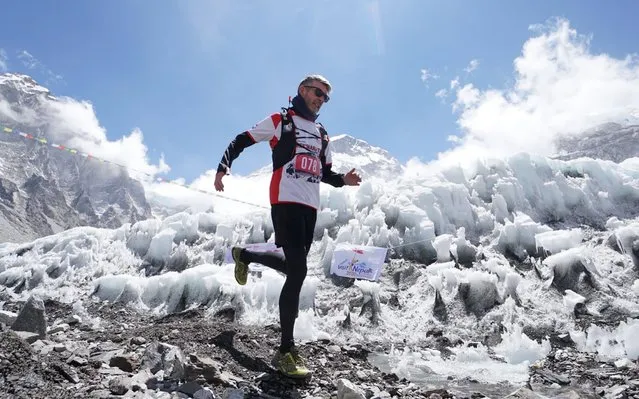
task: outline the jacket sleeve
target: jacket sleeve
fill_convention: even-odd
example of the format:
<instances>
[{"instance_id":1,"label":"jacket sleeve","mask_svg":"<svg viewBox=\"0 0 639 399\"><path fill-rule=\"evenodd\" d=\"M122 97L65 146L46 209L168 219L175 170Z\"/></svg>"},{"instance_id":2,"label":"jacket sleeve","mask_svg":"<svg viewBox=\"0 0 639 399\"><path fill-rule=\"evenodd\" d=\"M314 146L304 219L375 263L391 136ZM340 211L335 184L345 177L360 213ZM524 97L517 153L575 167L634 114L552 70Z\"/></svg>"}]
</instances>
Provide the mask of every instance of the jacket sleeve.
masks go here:
<instances>
[{"instance_id":1,"label":"jacket sleeve","mask_svg":"<svg viewBox=\"0 0 639 399\"><path fill-rule=\"evenodd\" d=\"M281 114L275 113L257 123L254 127L237 135L230 143L225 151L217 168L217 172L226 172L230 171L233 161L247 148L258 142L275 139L279 139L281 130L279 126L281 122Z\"/></svg>"},{"instance_id":2,"label":"jacket sleeve","mask_svg":"<svg viewBox=\"0 0 639 399\"><path fill-rule=\"evenodd\" d=\"M324 139L327 140L327 143L324 156L322 159L322 182L329 184L335 187L340 187L344 186L344 182L343 178L344 174L337 173L332 170L332 157L330 141L327 134Z\"/></svg>"}]
</instances>

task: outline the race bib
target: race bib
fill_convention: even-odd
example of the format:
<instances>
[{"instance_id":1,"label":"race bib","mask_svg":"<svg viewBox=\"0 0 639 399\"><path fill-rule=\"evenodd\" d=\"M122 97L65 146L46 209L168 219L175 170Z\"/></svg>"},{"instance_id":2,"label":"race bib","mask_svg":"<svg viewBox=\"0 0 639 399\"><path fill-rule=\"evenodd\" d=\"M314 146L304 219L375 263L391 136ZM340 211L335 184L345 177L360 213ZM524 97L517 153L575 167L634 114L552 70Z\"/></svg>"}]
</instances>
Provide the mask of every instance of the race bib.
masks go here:
<instances>
[{"instance_id":1,"label":"race bib","mask_svg":"<svg viewBox=\"0 0 639 399\"><path fill-rule=\"evenodd\" d=\"M295 169L300 172L309 174L315 176L320 176L320 159L311 155L303 154L297 154L295 160Z\"/></svg>"}]
</instances>

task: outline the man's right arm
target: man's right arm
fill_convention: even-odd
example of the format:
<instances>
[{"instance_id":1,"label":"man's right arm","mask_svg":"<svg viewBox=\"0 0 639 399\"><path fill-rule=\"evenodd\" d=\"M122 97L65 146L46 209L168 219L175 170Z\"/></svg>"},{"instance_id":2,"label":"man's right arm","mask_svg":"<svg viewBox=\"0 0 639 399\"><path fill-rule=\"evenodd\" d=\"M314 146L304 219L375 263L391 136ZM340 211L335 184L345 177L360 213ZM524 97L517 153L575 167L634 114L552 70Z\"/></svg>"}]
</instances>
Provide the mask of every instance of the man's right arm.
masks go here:
<instances>
[{"instance_id":1,"label":"man's right arm","mask_svg":"<svg viewBox=\"0 0 639 399\"><path fill-rule=\"evenodd\" d=\"M246 131L237 135L234 140L231 141L224 153L217 168L217 172L222 172L227 173L231 168L233 162L242 152L246 148L256 143L257 142L253 139L248 131Z\"/></svg>"},{"instance_id":2,"label":"man's right arm","mask_svg":"<svg viewBox=\"0 0 639 399\"><path fill-rule=\"evenodd\" d=\"M280 133L279 125L281 121L281 115L278 113L270 116L257 123L254 127L237 135L233 141L227 147L217 168L217 173L221 172L228 173L234 160L241 154L244 149L258 142L270 140L274 138L279 139Z\"/></svg>"}]
</instances>

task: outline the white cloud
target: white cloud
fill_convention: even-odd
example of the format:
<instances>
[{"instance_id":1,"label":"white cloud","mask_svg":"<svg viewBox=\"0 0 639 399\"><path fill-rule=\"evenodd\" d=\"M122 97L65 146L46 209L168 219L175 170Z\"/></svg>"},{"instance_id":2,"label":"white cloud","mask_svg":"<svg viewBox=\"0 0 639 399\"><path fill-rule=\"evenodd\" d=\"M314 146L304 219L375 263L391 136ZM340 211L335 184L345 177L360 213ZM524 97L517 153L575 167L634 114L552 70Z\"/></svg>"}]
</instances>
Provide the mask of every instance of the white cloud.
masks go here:
<instances>
[{"instance_id":1,"label":"white cloud","mask_svg":"<svg viewBox=\"0 0 639 399\"><path fill-rule=\"evenodd\" d=\"M7 63L8 59L6 52L2 49L0 49L0 72L4 72L7 71L8 67Z\"/></svg>"},{"instance_id":2,"label":"white cloud","mask_svg":"<svg viewBox=\"0 0 639 399\"><path fill-rule=\"evenodd\" d=\"M521 55L514 60L514 86L501 89L481 89L470 83L461 86L458 79L451 81L451 89L456 89L452 108L459 113L457 121L464 135L462 145L441 156L454 160L474 154L506 155L521 151L533 152L550 156L555 150L552 141L560 135L580 133L591 127L607 122L622 120L639 109L639 67L636 55L629 55L623 58L616 58L606 54L597 54L591 51L589 37L577 33L565 19L556 19L542 27L538 26L532 27L536 34L524 43Z\"/></svg>"},{"instance_id":3,"label":"white cloud","mask_svg":"<svg viewBox=\"0 0 639 399\"><path fill-rule=\"evenodd\" d=\"M35 69L38 65L39 63L37 59L27 51L23 50L18 54L18 58L22 61L23 65L30 69Z\"/></svg>"},{"instance_id":4,"label":"white cloud","mask_svg":"<svg viewBox=\"0 0 639 399\"><path fill-rule=\"evenodd\" d=\"M449 135L446 140L454 143L461 143L461 138L458 136L454 135Z\"/></svg>"},{"instance_id":5,"label":"white cloud","mask_svg":"<svg viewBox=\"0 0 639 399\"><path fill-rule=\"evenodd\" d=\"M152 175L162 172L167 172L169 168L162 156L158 165L150 164L146 154L148 150L143 141L144 137L141 130L135 129L128 135L123 135L120 139L113 141L108 141L105 129L100 125L91 103L84 101L80 102L69 98L64 98L57 101L47 101L44 109L48 118L49 131L56 140L64 141L69 146L125 166L133 170Z\"/></svg>"},{"instance_id":6,"label":"white cloud","mask_svg":"<svg viewBox=\"0 0 639 399\"><path fill-rule=\"evenodd\" d=\"M424 68L420 70L421 74L421 79L426 85L428 88L428 81L431 80L435 80L439 78L439 76L430 72L428 69Z\"/></svg>"},{"instance_id":7,"label":"white cloud","mask_svg":"<svg viewBox=\"0 0 639 399\"><path fill-rule=\"evenodd\" d=\"M35 110L24 107L18 106L7 101L0 95L0 115L7 120L13 121L17 124L22 124L29 123L33 121L39 120L39 115Z\"/></svg>"},{"instance_id":8,"label":"white cloud","mask_svg":"<svg viewBox=\"0 0 639 399\"><path fill-rule=\"evenodd\" d=\"M479 61L476 59L474 59L470 61L468 66L463 70L467 72L468 73L470 73L477 69L479 65Z\"/></svg>"},{"instance_id":9,"label":"white cloud","mask_svg":"<svg viewBox=\"0 0 639 399\"><path fill-rule=\"evenodd\" d=\"M30 53L25 50L23 50L18 53L18 58L22 61L23 65L29 69L42 73L45 78L44 82L49 85L57 83L63 83L63 78L61 75L57 74L50 69L46 66Z\"/></svg>"},{"instance_id":10,"label":"white cloud","mask_svg":"<svg viewBox=\"0 0 639 399\"><path fill-rule=\"evenodd\" d=\"M456 99L453 105L453 110L457 110L459 108L467 109L473 106L479 102L480 98L480 91L471 84L466 84L461 88L457 90L456 95Z\"/></svg>"},{"instance_id":11,"label":"white cloud","mask_svg":"<svg viewBox=\"0 0 639 399\"><path fill-rule=\"evenodd\" d=\"M19 124L31 126L35 128L40 127L46 132L46 138L56 143L127 167L130 173L138 178L145 177L134 171L149 175L166 172L170 169L162 157L157 165L152 165L147 157L147 148L143 141L143 134L139 129L135 129L128 135L123 135L119 140L111 141L107 138L105 129L100 125L91 103L64 97L53 100L42 97L41 105L36 112L27 104L10 103L0 95L0 116L5 120L9 120Z\"/></svg>"},{"instance_id":12,"label":"white cloud","mask_svg":"<svg viewBox=\"0 0 639 399\"><path fill-rule=\"evenodd\" d=\"M435 96L443 101L448 95L448 90L446 89L439 89L435 94Z\"/></svg>"}]
</instances>

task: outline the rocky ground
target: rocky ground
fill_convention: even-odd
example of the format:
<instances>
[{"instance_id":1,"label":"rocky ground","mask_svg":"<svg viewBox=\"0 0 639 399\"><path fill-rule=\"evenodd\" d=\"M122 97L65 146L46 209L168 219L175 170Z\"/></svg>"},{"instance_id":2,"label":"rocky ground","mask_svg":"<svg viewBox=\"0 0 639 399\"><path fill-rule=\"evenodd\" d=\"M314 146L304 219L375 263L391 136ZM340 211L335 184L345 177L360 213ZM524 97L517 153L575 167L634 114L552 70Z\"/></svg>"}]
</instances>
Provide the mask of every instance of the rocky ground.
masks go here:
<instances>
[{"instance_id":1,"label":"rocky ground","mask_svg":"<svg viewBox=\"0 0 639 399\"><path fill-rule=\"evenodd\" d=\"M210 316L201 308L162 317L141 315L123 306L92 302L81 308L54 302L34 299L25 304L5 303L0 318L0 396L10 398L105 398L124 397L147 398L345 398L486 398L479 383L475 391L461 393L450 387L422 387L391 374L384 373L367 361L367 354L373 349L360 346L340 346L328 341L313 342L300 347L315 375L307 381L297 381L280 376L269 364L279 336L278 328L273 326L257 329L238 325L231 310ZM577 398L582 397L639 398L639 366L626 358L610 363L598 361L593 355L579 353L566 341L545 359L531 366L531 377L527 387L511 388L500 397L535 398L540 393L548 397Z\"/></svg>"}]
</instances>

